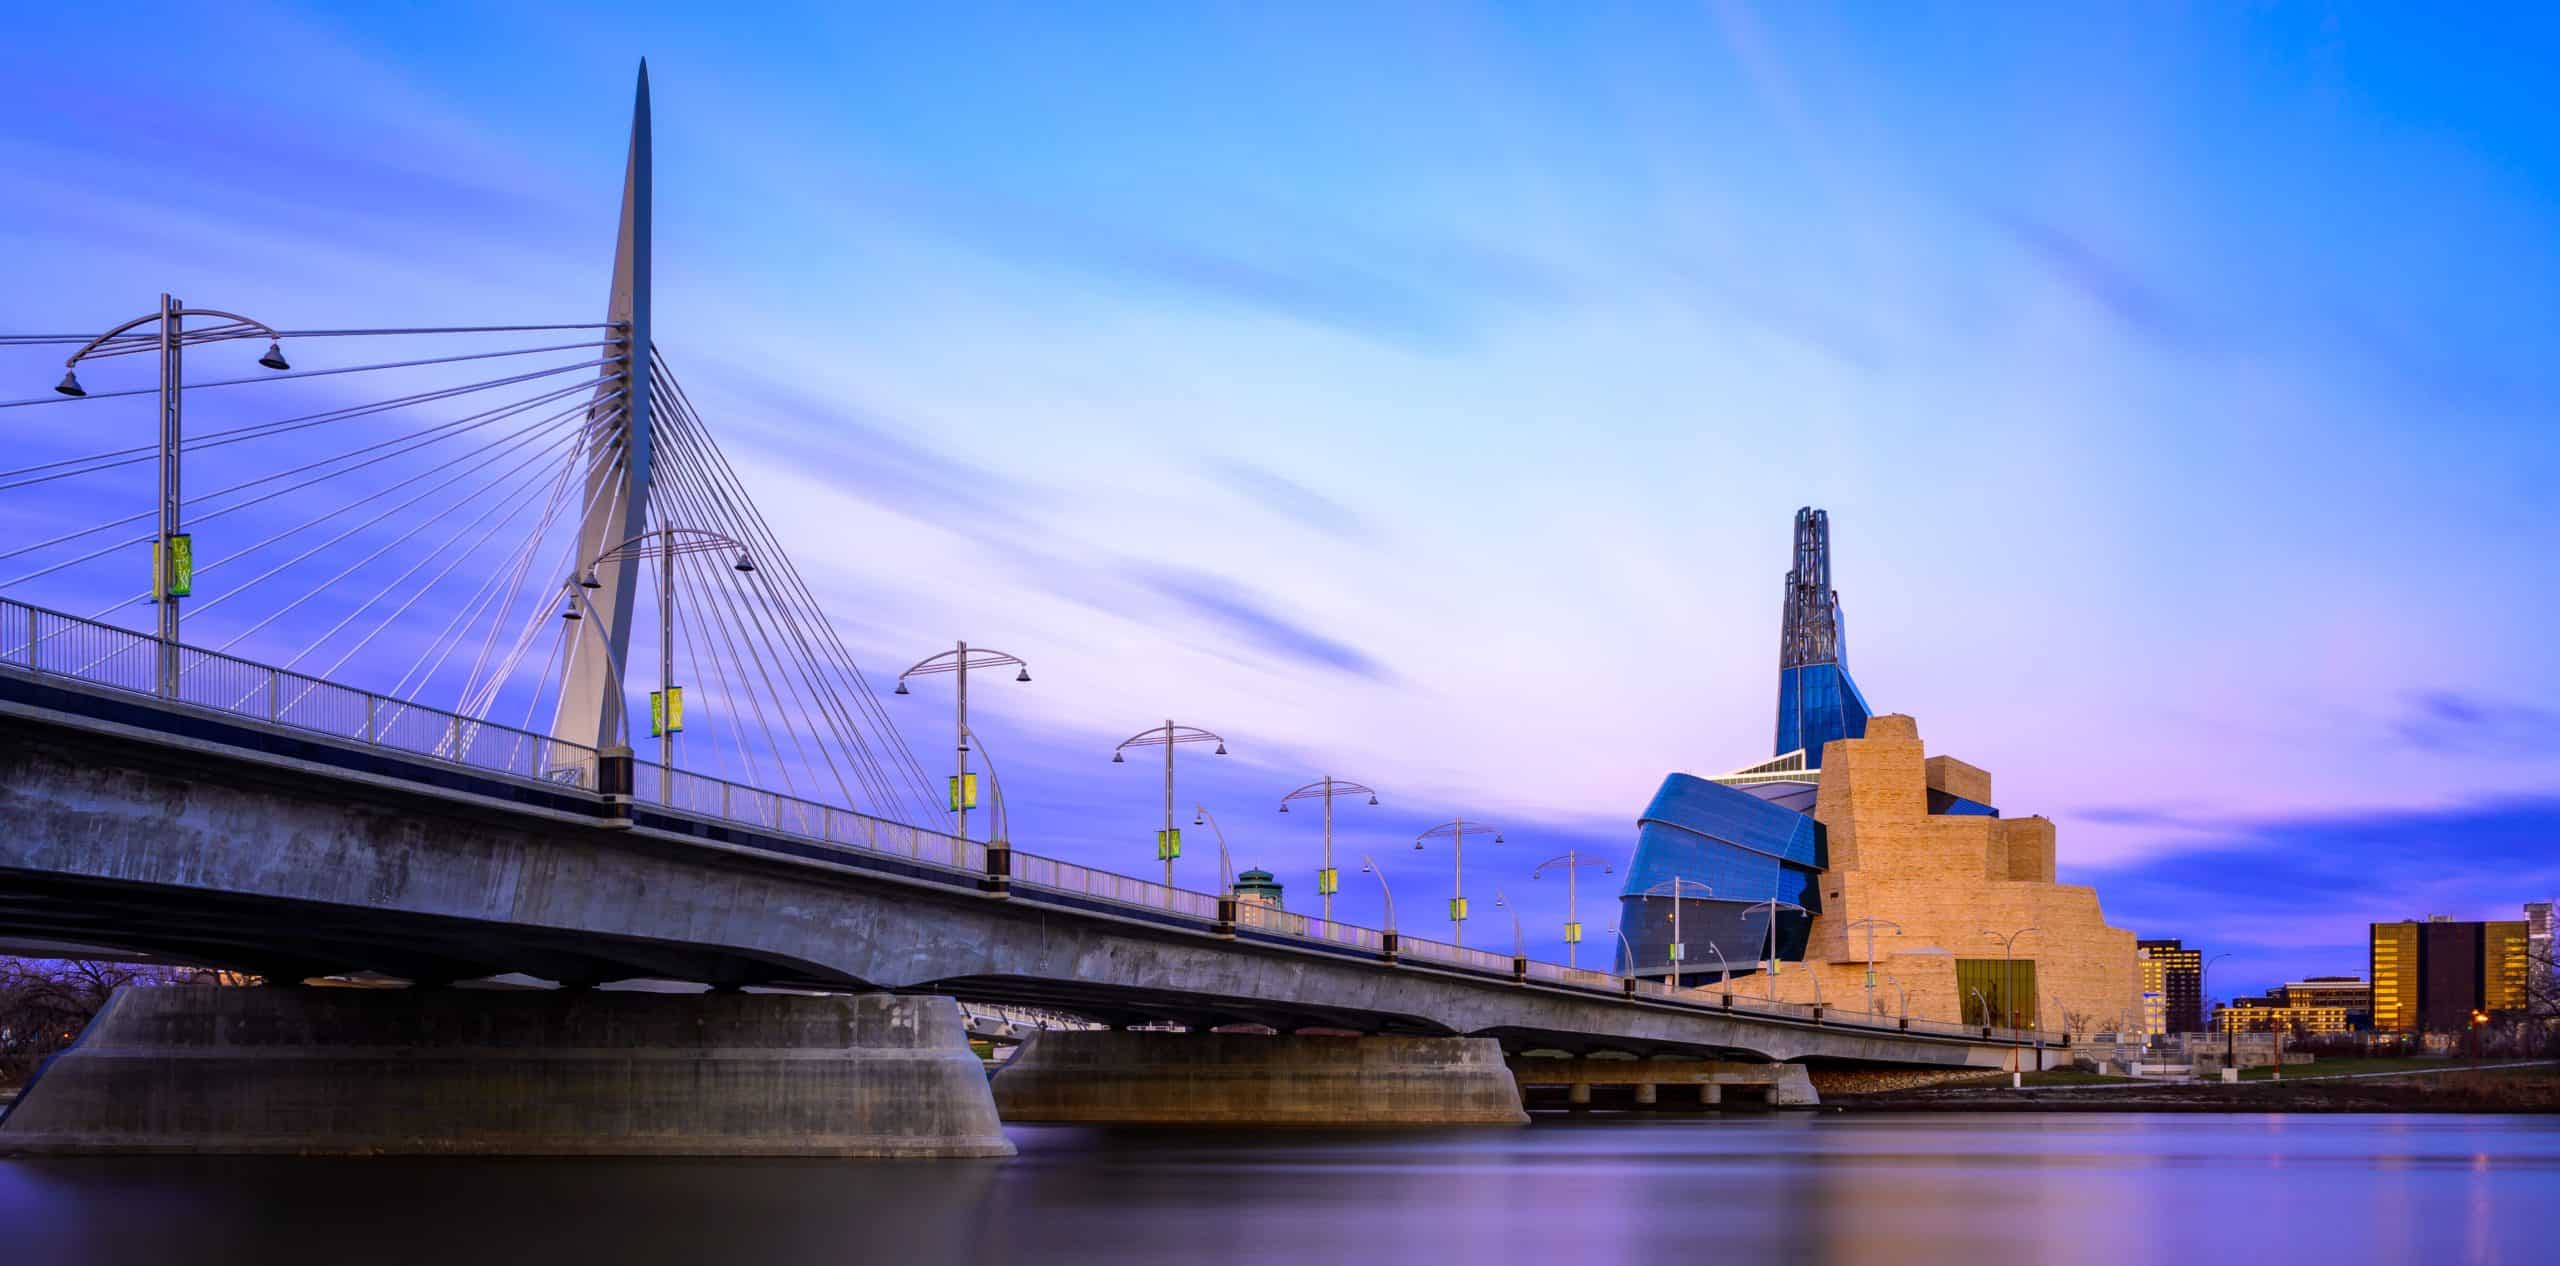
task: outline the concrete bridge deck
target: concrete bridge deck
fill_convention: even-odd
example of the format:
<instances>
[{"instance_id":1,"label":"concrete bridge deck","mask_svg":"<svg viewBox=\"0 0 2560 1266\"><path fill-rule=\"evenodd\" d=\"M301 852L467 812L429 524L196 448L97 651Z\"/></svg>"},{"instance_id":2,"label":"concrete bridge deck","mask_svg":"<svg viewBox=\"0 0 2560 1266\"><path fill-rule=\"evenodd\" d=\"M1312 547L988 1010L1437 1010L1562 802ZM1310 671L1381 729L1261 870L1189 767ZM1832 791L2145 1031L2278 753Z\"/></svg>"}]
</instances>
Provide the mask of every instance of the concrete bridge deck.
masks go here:
<instances>
[{"instance_id":1,"label":"concrete bridge deck","mask_svg":"<svg viewBox=\"0 0 2560 1266\"><path fill-rule=\"evenodd\" d=\"M944 837L882 823L870 847L623 800L553 779L500 772L9 665L0 671L0 929L29 940L111 946L291 978L365 969L433 983L518 971L575 985L632 977L921 993L1070 1012L1102 1021L1497 1038L1507 1050L2000 1068L2042 1035L1945 1031L1566 969L1300 918L1268 927L1222 920L1218 899Z\"/></svg>"}]
</instances>

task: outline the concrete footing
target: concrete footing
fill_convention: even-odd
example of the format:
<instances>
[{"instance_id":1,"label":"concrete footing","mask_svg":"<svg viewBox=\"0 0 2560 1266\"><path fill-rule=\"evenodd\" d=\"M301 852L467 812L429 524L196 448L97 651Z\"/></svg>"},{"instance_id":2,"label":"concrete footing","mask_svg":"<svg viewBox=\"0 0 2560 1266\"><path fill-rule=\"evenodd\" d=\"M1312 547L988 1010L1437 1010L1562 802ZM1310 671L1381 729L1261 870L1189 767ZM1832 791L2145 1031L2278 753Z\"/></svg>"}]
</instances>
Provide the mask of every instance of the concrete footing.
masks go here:
<instances>
[{"instance_id":1,"label":"concrete footing","mask_svg":"<svg viewBox=\"0 0 2560 1266\"><path fill-rule=\"evenodd\" d=\"M52 1059L0 1124L0 1152L987 1157L1012 1155L954 1002L935 997L170 987L121 989L73 1047Z\"/></svg>"},{"instance_id":2,"label":"concrete footing","mask_svg":"<svg viewBox=\"0 0 2560 1266\"><path fill-rule=\"evenodd\" d=\"M992 1079L996 1105L1005 1121L1258 1126L1423 1126L1477 1124L1524 1124L1528 1119L1498 1044L1491 1039L1394 1036L1350 1037L1054 1030L1035 1037Z\"/></svg>"},{"instance_id":3,"label":"concrete footing","mask_svg":"<svg viewBox=\"0 0 2560 1266\"><path fill-rule=\"evenodd\" d=\"M1578 1111L1594 1106L1593 1087L1627 1088L1631 1093L1616 1101L1647 1109L1676 1104L1718 1108L1739 1100L1772 1107L1809 1107L1818 1105L1819 1097L1804 1066L1791 1063L1751 1063L1690 1059L1522 1058L1509 1061L1517 1083L1524 1088L1566 1087L1565 1105Z\"/></svg>"}]
</instances>

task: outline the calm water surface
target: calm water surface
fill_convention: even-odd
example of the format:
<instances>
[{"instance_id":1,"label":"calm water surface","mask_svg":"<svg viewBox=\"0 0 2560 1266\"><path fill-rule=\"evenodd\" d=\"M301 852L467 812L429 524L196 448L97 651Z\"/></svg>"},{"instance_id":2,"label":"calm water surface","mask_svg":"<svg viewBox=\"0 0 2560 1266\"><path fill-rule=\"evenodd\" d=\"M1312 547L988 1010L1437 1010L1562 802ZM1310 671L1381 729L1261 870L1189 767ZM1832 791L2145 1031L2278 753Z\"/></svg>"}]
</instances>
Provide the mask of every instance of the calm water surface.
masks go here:
<instances>
[{"instance_id":1,"label":"calm water surface","mask_svg":"<svg viewBox=\"0 0 2560 1266\"><path fill-rule=\"evenodd\" d=\"M464 1263L1059 1263L1344 1262L1701 1263L2274 1263L2560 1263L2560 1118L2426 1116L1790 1116L1542 1121L1526 1129L1395 1134L1281 1133L1242 1135L1019 1127L1014 1161L918 1163L0 1159L0 1263Z\"/></svg>"}]
</instances>

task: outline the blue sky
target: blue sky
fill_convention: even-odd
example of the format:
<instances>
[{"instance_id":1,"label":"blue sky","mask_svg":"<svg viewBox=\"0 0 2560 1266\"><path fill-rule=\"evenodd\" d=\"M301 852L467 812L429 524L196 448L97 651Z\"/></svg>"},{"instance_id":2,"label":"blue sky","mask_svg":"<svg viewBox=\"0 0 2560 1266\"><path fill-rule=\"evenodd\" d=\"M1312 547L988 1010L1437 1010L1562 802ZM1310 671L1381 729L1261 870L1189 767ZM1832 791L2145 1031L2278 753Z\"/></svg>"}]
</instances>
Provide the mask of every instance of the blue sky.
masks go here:
<instances>
[{"instance_id":1,"label":"blue sky","mask_svg":"<svg viewBox=\"0 0 2560 1266\"><path fill-rule=\"evenodd\" d=\"M171 7L19 14L1 60L0 326L103 329L167 290L296 326L594 318L602 305L633 65L651 58L660 190L658 337L875 678L960 636L1030 658L1038 681L980 704L1025 848L1145 871L1158 787L1107 750L1165 714L1227 734L1235 756L1186 762L1183 797L1217 809L1240 855L1310 890L1313 820L1268 813L1279 792L1326 771L1379 785L1387 803L1348 814L1412 912L1437 902L1446 859L1408 847L1415 831L1460 812L1508 825L1506 849L1468 857L1476 943L1500 942L1489 887L1515 891L1546 950L1562 898L1526 867L1571 845L1615 855L1664 770L1719 771L1766 754L1788 521L1799 504L1831 511L1855 671L1878 707L1914 713L1932 746L1994 770L2003 810L2055 817L2066 876L2098 885L2116 922L2236 953L2222 971L2243 987L2362 965L2362 923L2437 912L2493 918L2560 891L2560 563L2560 368L2560 180L2544 13L2277 4L2242 8L1705 5L1182 6L932 13L834 6L724 18L679 9ZM939 685L896 704L929 767L947 747ZM68 603L97 583L68 572L17 596ZM0 509L11 532L60 510L26 498ZM1347 913L1375 917L1355 875Z\"/></svg>"}]
</instances>

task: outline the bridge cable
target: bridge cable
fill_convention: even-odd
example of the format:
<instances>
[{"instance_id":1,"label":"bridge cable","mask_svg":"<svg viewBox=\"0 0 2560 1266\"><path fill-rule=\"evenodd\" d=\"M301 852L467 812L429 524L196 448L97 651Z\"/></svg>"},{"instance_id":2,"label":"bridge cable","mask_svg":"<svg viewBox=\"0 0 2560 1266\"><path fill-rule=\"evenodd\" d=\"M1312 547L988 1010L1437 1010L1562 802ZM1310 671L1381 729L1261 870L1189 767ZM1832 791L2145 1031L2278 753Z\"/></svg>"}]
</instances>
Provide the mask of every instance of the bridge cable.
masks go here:
<instances>
[{"instance_id":1,"label":"bridge cable","mask_svg":"<svg viewBox=\"0 0 2560 1266\"><path fill-rule=\"evenodd\" d=\"M572 452L571 461L545 504L543 516L501 563L453 613L391 687L390 693L412 701L469 635L468 631L490 608L502 586L514 578L519 580L549 533L569 480L574 477L578 457L584 453L584 444ZM500 610L512 608L514 593L511 589ZM469 678L457 699L468 694Z\"/></svg>"},{"instance_id":2,"label":"bridge cable","mask_svg":"<svg viewBox=\"0 0 2560 1266\"><path fill-rule=\"evenodd\" d=\"M609 359L577 363L361 404L340 406L315 413L197 434L182 441L181 452L194 454L252 440L455 397L612 363ZM36 464L0 472L0 491L54 480L152 461L159 451L158 444L134 446ZM40 479L20 478L35 472L79 464L84 468ZM591 383L582 383L571 390L586 389Z\"/></svg>"},{"instance_id":3,"label":"bridge cable","mask_svg":"<svg viewBox=\"0 0 2560 1266\"><path fill-rule=\"evenodd\" d=\"M348 528L251 579L199 604L195 609L198 615L245 593L262 582L353 536L481 471L537 440L556 444L560 437L546 438L540 434L544 424L538 423L464 457L487 453L478 462ZM215 561L198 571L235 561L259 549L313 527L323 526L344 511L411 485L396 484L339 510L310 520Z\"/></svg>"},{"instance_id":4,"label":"bridge cable","mask_svg":"<svg viewBox=\"0 0 2560 1266\"><path fill-rule=\"evenodd\" d=\"M565 412L535 422L481 446L461 453L422 472L406 481L393 483L341 505L331 510L303 521L222 557L197 566L196 572L201 575L238 560L285 539L325 523L369 503L414 485L415 481L438 473L479 456L502 450L514 443L547 427L556 425L566 417ZM102 609L89 618L99 619L126 606L149 600L152 594L146 590ZM251 503L244 502L239 505L225 507L207 512L195 521L200 522L221 516ZM320 549L344 539L344 533L281 566L290 566ZM423 444L395 453L372 459L348 470L357 469L394 456L416 451ZM232 595L227 593L207 601L194 609L200 612L210 608ZM307 487L348 471L338 471L309 480L295 487ZM384 513L394 513L426 495L422 493ZM509 419L502 414L469 428L475 430L481 426ZM380 521L381 516L377 516L353 531ZM18 582L0 582L0 589ZM448 480L429 493L448 485L454 480ZM275 493L255 500L269 500ZM258 581L252 581L240 587L244 589ZM263 581L272 571L257 578ZM146 536L142 540L147 541L153 538ZM94 554L83 557L98 556Z\"/></svg>"},{"instance_id":5,"label":"bridge cable","mask_svg":"<svg viewBox=\"0 0 2560 1266\"><path fill-rule=\"evenodd\" d=\"M931 795L931 783L860 671L798 571L754 505L671 370L658 374L675 406L679 423L674 429L681 449L689 449L705 485L743 529L742 533L778 558L783 583L825 636L834 656L819 658L822 665L844 679L850 694L882 735L884 744L898 760L921 821L939 821L942 815ZM884 810L898 801L894 794L880 802ZM878 762L868 755L868 740L863 743L866 761ZM806 642L808 635L804 628L797 633Z\"/></svg>"},{"instance_id":6,"label":"bridge cable","mask_svg":"<svg viewBox=\"0 0 2560 1266\"><path fill-rule=\"evenodd\" d=\"M183 390L190 392L220 387L256 384L416 367L610 346L606 341L555 345L540 347L334 368L277 372L256 376L183 384ZM77 397L58 394L13 401L0 401L0 409L67 403L76 400L94 401L132 396L157 394L159 387L149 387L93 392Z\"/></svg>"},{"instance_id":7,"label":"bridge cable","mask_svg":"<svg viewBox=\"0 0 2560 1266\"><path fill-rule=\"evenodd\" d=\"M333 478L424 447L435 439L450 438L452 434L479 429L478 425L465 425L477 418L499 419L482 413L398 436L285 471L264 475L184 499L189 524L199 524ZM261 484L415 439L428 441L309 480L225 506L210 507L214 500ZM0 551L0 561L67 543L89 535L153 518L158 511L147 510L5 551ZM147 534L114 543L100 551L70 561L66 566L134 545L149 542L155 534ZM0 491L20 485L0 485ZM585 390L583 385L572 390Z\"/></svg>"},{"instance_id":8,"label":"bridge cable","mask_svg":"<svg viewBox=\"0 0 2560 1266\"><path fill-rule=\"evenodd\" d=\"M772 592L772 585L751 583L743 587L751 599L778 622L787 640L795 644L798 654L781 656L808 687L815 713L853 764L858 781L863 782L874 804L885 807L895 802L888 783L879 780L884 773L868 749L868 740L849 712L844 712L839 696L816 673L819 662L795 613ZM772 634L763 621L756 621L758 632L766 636L770 650ZM732 512L721 519L731 527L744 528ZM685 457L680 444L673 446L680 471ZM699 486L683 489L700 501ZM820 737L823 753L823 739L812 725L812 737ZM720 514L725 507L714 507L713 514Z\"/></svg>"},{"instance_id":9,"label":"bridge cable","mask_svg":"<svg viewBox=\"0 0 2560 1266\"><path fill-rule=\"evenodd\" d=\"M491 524L482 537L453 558L428 584L415 589L409 597L334 662L314 674L303 674L325 681L352 656L373 640L392 619L401 614L433 588L454 567L478 551L495 532L531 506L531 500L501 496L433 549L422 554L405 570L339 619L337 623L302 647L277 667L291 671L306 657L322 648L334 637L406 581L420 569L436 559L465 535L502 510L508 512L497 523ZM457 500L452 508L457 509L489 492L505 489L509 480L524 468L520 468ZM549 478L548 469L536 469L534 478L524 484L526 491ZM393 546L422 529L428 524L422 524L392 542ZM288 612L302 600L285 607ZM371 557L356 564L360 568ZM323 589L335 583L325 581ZM402 700L403 711L409 705Z\"/></svg>"}]
</instances>

